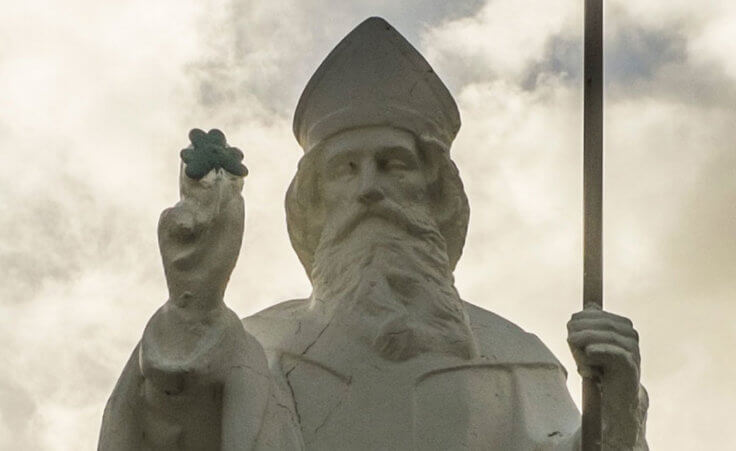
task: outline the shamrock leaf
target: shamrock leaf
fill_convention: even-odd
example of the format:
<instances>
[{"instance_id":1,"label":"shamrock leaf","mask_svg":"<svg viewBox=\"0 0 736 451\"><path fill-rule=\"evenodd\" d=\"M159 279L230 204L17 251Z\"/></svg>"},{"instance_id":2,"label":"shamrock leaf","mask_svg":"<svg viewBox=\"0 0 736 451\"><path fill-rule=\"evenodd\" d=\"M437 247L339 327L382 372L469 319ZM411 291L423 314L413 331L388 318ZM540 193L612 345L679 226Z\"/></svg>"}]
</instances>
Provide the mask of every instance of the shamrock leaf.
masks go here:
<instances>
[{"instance_id":1,"label":"shamrock leaf","mask_svg":"<svg viewBox=\"0 0 736 451\"><path fill-rule=\"evenodd\" d=\"M185 174L192 179L199 180L212 170L221 168L234 175L242 177L248 175L248 170L241 162L244 156L242 151L234 147L228 146L223 132L217 129L212 129L207 133L200 129L193 129L188 133L191 145L180 152L180 156L186 164Z\"/></svg>"}]
</instances>

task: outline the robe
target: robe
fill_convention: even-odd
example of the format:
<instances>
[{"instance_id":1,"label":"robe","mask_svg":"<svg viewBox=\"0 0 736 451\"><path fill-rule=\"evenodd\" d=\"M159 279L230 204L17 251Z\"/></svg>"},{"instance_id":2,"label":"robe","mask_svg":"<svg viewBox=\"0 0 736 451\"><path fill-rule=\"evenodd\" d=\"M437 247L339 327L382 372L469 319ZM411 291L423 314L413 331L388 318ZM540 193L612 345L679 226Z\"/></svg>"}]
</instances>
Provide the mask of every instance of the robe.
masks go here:
<instances>
[{"instance_id":1,"label":"robe","mask_svg":"<svg viewBox=\"0 0 736 451\"><path fill-rule=\"evenodd\" d=\"M401 362L388 361L331 329L308 309L309 300L295 300L279 304L243 320L244 326L264 347L272 373L281 390L291 395L293 412L300 426L305 448L309 450L564 450L579 449L580 415L567 390L565 369L538 338L499 316L469 303L464 304L480 352L478 358L466 360L451 356L429 353Z\"/></svg>"},{"instance_id":2,"label":"robe","mask_svg":"<svg viewBox=\"0 0 736 451\"><path fill-rule=\"evenodd\" d=\"M464 304L479 351L478 357L469 360L450 355L428 352L404 361L389 361L356 340L350 330L336 327L309 308L309 299L283 302L241 321L249 335L246 341L250 363L234 366L246 384L234 384L252 393L228 408L228 389L216 384L208 384L197 375L209 372L209 357L178 368L174 379L182 378L181 393L158 393L144 374L140 344L132 354L108 402L103 419L99 450L188 449L325 450L578 450L580 445L580 416L566 389L564 368L538 338L497 315L468 303ZM142 338L156 332L155 315Z\"/></svg>"}]
</instances>

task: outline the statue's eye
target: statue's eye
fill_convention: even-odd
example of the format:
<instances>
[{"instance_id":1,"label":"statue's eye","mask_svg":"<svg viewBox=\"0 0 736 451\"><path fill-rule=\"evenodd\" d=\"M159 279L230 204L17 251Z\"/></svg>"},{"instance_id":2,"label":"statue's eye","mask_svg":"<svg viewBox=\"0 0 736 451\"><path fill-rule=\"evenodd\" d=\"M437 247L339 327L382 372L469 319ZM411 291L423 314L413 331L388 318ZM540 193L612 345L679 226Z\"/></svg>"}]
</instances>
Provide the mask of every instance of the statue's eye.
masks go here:
<instances>
[{"instance_id":1,"label":"statue's eye","mask_svg":"<svg viewBox=\"0 0 736 451\"><path fill-rule=\"evenodd\" d=\"M404 160L396 158L391 158L384 161L383 166L386 170L406 170L411 168Z\"/></svg>"},{"instance_id":2,"label":"statue's eye","mask_svg":"<svg viewBox=\"0 0 736 451\"><path fill-rule=\"evenodd\" d=\"M354 174L357 170L357 164L353 161L347 160L349 161L344 161L339 163L333 166L332 173L333 177L338 177L350 175Z\"/></svg>"}]
</instances>

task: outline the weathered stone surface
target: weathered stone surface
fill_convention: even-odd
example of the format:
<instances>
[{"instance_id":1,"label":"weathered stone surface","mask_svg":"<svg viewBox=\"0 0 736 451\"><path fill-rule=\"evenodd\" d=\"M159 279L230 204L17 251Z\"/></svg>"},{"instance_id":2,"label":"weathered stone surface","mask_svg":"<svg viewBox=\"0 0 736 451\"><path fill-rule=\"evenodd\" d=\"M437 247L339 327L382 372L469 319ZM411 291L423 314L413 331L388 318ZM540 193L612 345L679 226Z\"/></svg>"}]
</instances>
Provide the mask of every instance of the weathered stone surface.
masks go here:
<instances>
[{"instance_id":1,"label":"weathered stone surface","mask_svg":"<svg viewBox=\"0 0 736 451\"><path fill-rule=\"evenodd\" d=\"M242 177L222 164L213 166L200 178L195 176L206 166L187 153L180 176L181 200L160 216L159 241L170 298L151 318L107 405L100 440L100 450L181 449L375 450L380 449L579 450L580 417L565 386L566 371L540 340L503 318L460 299L451 274L463 248L469 213L467 198L448 150L461 122L453 98L423 58L386 22L375 17L361 24L337 46L310 81L296 110L294 131L305 152L286 197L287 223L292 243L314 287L309 297L280 303L241 321L223 302L224 291L238 255L244 228ZM604 401L604 449L645 449L644 432L647 396L639 384L638 337L629 320L606 312L586 310L573 316L568 325L570 345L582 374L602 367ZM217 145L224 145L224 135L210 132ZM188 164L199 165L190 177ZM193 142L207 137L198 132Z\"/></svg>"}]
</instances>

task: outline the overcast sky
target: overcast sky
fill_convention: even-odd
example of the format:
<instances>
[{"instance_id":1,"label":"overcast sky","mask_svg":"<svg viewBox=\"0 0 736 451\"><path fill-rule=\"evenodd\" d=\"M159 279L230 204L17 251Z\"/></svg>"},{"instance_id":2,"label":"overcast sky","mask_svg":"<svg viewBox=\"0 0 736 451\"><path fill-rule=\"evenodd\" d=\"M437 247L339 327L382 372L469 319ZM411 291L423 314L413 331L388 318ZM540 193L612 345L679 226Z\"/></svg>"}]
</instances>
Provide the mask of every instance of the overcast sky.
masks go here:
<instances>
[{"instance_id":1,"label":"overcast sky","mask_svg":"<svg viewBox=\"0 0 736 451\"><path fill-rule=\"evenodd\" d=\"M465 252L456 271L457 286L463 298L505 316L542 339L570 371L569 388L578 401L580 386L566 343L565 321L581 307L582 231L582 127L581 64L582 0L421 0L341 1L335 0L131 1L68 0L5 2L0 21L0 344L0 449L77 450L95 448L103 407L148 318L167 298L156 240L156 225L160 211L178 201L178 151L188 144L188 129L218 127L243 151L250 173L245 183L247 229L243 249L226 296L230 307L244 317L276 302L309 295L309 283L288 242L282 200L301 153L291 131L292 110L307 80L332 47L357 24L370 15L384 16L424 54L457 99L463 124L452 151L470 198L471 220ZM631 317L641 336L643 380L651 396L647 437L653 450L734 449L736 320L736 25L736 3L725 0L612 0L606 2L605 299L608 310Z\"/></svg>"}]
</instances>

